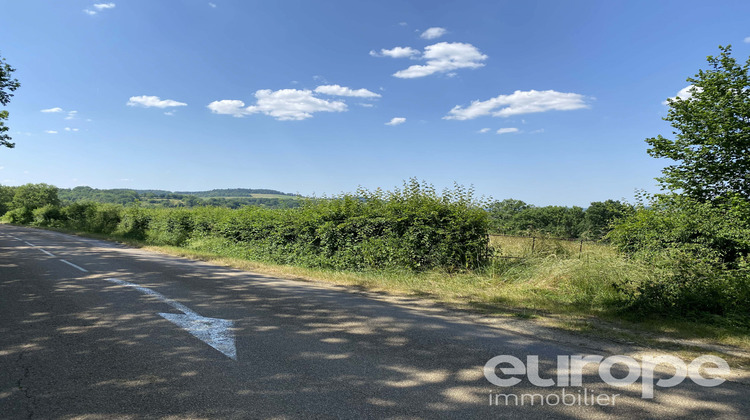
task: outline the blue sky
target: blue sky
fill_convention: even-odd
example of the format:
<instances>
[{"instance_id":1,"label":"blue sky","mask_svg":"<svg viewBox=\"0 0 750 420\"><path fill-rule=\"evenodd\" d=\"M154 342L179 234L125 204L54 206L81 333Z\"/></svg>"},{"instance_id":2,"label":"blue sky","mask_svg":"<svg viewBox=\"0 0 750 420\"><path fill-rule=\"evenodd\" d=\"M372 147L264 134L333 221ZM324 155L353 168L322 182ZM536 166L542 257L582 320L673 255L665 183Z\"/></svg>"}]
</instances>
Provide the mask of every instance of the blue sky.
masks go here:
<instances>
[{"instance_id":1,"label":"blue sky","mask_svg":"<svg viewBox=\"0 0 750 420\"><path fill-rule=\"evenodd\" d=\"M354 191L358 186L390 189L415 176L442 189L458 182L494 199L514 198L538 205L581 205L607 199L632 199L635 189L658 190L655 179L664 163L647 156L645 138L670 133L664 101L687 86L685 79L706 66L705 57L718 54L718 46L732 44L735 58L744 62L750 53L750 1L242 1L29 1L4 2L0 21L0 54L13 66L22 85L8 106L10 131L17 148L0 150L0 183L11 186L40 181L64 187L196 190L243 187L322 195Z\"/></svg>"}]
</instances>

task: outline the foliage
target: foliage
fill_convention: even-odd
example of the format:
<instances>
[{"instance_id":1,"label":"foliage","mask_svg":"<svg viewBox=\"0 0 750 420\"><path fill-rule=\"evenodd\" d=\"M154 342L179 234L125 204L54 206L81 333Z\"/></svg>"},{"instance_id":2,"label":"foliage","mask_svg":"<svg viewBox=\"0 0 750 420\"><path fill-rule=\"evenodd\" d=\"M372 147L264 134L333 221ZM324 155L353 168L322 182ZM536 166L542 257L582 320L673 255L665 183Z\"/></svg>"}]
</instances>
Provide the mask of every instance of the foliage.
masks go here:
<instances>
[{"instance_id":1,"label":"foliage","mask_svg":"<svg viewBox=\"0 0 750 420\"><path fill-rule=\"evenodd\" d=\"M592 202L585 212L583 224L583 235L588 238L596 239L604 237L610 230L613 223L631 214L635 211L633 206L629 204L614 200L607 200L603 202Z\"/></svg>"},{"instance_id":2,"label":"foliage","mask_svg":"<svg viewBox=\"0 0 750 420\"><path fill-rule=\"evenodd\" d=\"M19 208L23 207L32 210L48 205L60 206L60 202L58 195L58 188L47 184L42 183L38 184L27 184L17 187L11 204L11 208Z\"/></svg>"},{"instance_id":3,"label":"foliage","mask_svg":"<svg viewBox=\"0 0 750 420\"><path fill-rule=\"evenodd\" d=\"M684 317L707 313L728 316L747 316L750 312L750 268L748 264L750 252L750 202L744 198L738 197L720 202L703 202L684 196L671 195L659 197L648 207L641 207L631 216L618 222L608 237L618 249L634 258L649 263L658 274L647 282L620 285L630 297L633 308L648 313L656 312Z\"/></svg>"},{"instance_id":4,"label":"foliage","mask_svg":"<svg viewBox=\"0 0 750 420\"><path fill-rule=\"evenodd\" d=\"M742 67L731 55L731 46L721 47L719 57L709 56L707 60L711 67L686 80L692 84L691 97L668 99L669 111L664 119L673 125L675 137L672 141L660 135L645 141L652 147L647 151L653 157L670 159L677 162L666 167L663 171L664 176L658 179L665 188L702 201L711 200L721 196L737 194L745 198L750 198L750 122L750 57Z\"/></svg>"},{"instance_id":5,"label":"foliage","mask_svg":"<svg viewBox=\"0 0 750 420\"><path fill-rule=\"evenodd\" d=\"M572 207L554 206L536 207L519 200L508 199L491 203L488 208L493 233L516 235L539 235L566 238L600 239L605 235L613 221L628 214L632 210L632 206L618 201L610 200L603 202L594 202L585 210L576 206Z\"/></svg>"},{"instance_id":6,"label":"foliage","mask_svg":"<svg viewBox=\"0 0 750 420\"><path fill-rule=\"evenodd\" d=\"M7 211L11 209L11 205L13 198L15 194L15 187L4 186L0 185L0 216L4 215Z\"/></svg>"},{"instance_id":7,"label":"foliage","mask_svg":"<svg viewBox=\"0 0 750 420\"><path fill-rule=\"evenodd\" d=\"M306 266L361 270L383 268L408 269L418 271L435 268L448 270L475 269L487 263L491 255L488 233L489 221L483 204L473 199L473 191L459 186L439 194L429 185L411 179L404 187L390 192L362 190L332 198L306 200L301 207L273 209L258 207L236 209L201 207L191 209L149 208L85 202L74 203L55 213L54 204L36 212L28 218L15 217L15 223L35 223L41 226L62 226L95 233L111 234L156 244L195 247L221 245L243 250L245 257L280 263L292 263Z\"/></svg>"},{"instance_id":8,"label":"foliage","mask_svg":"<svg viewBox=\"0 0 750 420\"><path fill-rule=\"evenodd\" d=\"M33 220L31 223L36 226L47 227L60 227L64 226L65 217L59 206L48 204L32 211L33 216Z\"/></svg>"},{"instance_id":9,"label":"foliage","mask_svg":"<svg viewBox=\"0 0 750 420\"><path fill-rule=\"evenodd\" d=\"M80 186L72 189L61 189L59 193L61 200L67 204L79 202L92 202L128 205L137 203L139 206L160 208L210 206L218 206L232 208L239 208L247 205L275 208L299 207L299 201L296 196L273 190L261 189L247 189L215 190L200 192L175 192L159 190L105 189L97 189L86 186ZM275 197L254 197L253 194L271 194ZM224 196L219 194L237 194Z\"/></svg>"},{"instance_id":10,"label":"foliage","mask_svg":"<svg viewBox=\"0 0 750 420\"><path fill-rule=\"evenodd\" d=\"M17 79L12 79L11 75L16 70L7 63L4 58L0 57L0 105L7 106L14 91L20 87L20 84ZM4 110L0 110L0 146L4 146L10 148L14 148L15 144L11 142L11 138L7 133L9 127L5 125L4 121L8 119L9 115L8 111Z\"/></svg>"}]
</instances>

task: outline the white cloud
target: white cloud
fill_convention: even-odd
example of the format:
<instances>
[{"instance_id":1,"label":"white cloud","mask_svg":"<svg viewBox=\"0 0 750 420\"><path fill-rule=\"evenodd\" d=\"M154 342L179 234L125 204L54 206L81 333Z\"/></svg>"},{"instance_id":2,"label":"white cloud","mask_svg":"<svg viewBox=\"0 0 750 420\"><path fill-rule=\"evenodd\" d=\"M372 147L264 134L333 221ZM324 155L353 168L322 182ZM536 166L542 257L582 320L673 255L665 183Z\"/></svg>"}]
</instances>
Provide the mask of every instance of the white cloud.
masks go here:
<instances>
[{"instance_id":1,"label":"white cloud","mask_svg":"<svg viewBox=\"0 0 750 420\"><path fill-rule=\"evenodd\" d=\"M402 124L406 122L406 118L400 117L394 117L388 122L384 124L387 125L394 126Z\"/></svg>"},{"instance_id":2,"label":"white cloud","mask_svg":"<svg viewBox=\"0 0 750 420\"><path fill-rule=\"evenodd\" d=\"M98 3L93 5L94 10L88 9L84 9L83 12L87 14L92 16L103 10L110 9L112 9L116 7L115 3Z\"/></svg>"},{"instance_id":3,"label":"white cloud","mask_svg":"<svg viewBox=\"0 0 750 420\"><path fill-rule=\"evenodd\" d=\"M211 2L209 2L208 5L212 8L216 8L217 6L217 5Z\"/></svg>"},{"instance_id":4,"label":"white cloud","mask_svg":"<svg viewBox=\"0 0 750 420\"><path fill-rule=\"evenodd\" d=\"M58 134L58 132L54 130L45 130L45 133L50 134Z\"/></svg>"},{"instance_id":5,"label":"white cloud","mask_svg":"<svg viewBox=\"0 0 750 420\"><path fill-rule=\"evenodd\" d=\"M492 129L488 128L483 128L478 131L478 132L483 134L486 133L487 133Z\"/></svg>"},{"instance_id":6,"label":"white cloud","mask_svg":"<svg viewBox=\"0 0 750 420\"><path fill-rule=\"evenodd\" d=\"M542 128L543 129L539 129L531 131L531 134L540 134L545 132L546 131Z\"/></svg>"},{"instance_id":7,"label":"white cloud","mask_svg":"<svg viewBox=\"0 0 750 420\"><path fill-rule=\"evenodd\" d=\"M682 89L677 93L675 97L668 98L674 100L679 99L683 100L687 100L691 99L694 92L698 93L702 92L702 88L696 87L693 85L689 85ZM668 100L662 102L663 105L669 105Z\"/></svg>"},{"instance_id":8,"label":"white cloud","mask_svg":"<svg viewBox=\"0 0 750 420\"><path fill-rule=\"evenodd\" d=\"M370 103L360 103L359 105L363 107L370 108L374 107L374 105Z\"/></svg>"},{"instance_id":9,"label":"white cloud","mask_svg":"<svg viewBox=\"0 0 750 420\"><path fill-rule=\"evenodd\" d=\"M347 105L340 101L328 101L313 96L313 92L309 90L285 89L274 91L266 89L256 91L255 96L257 100L256 105L245 106L244 102L237 100L224 100L211 102L207 107L214 113L232 115L236 117L260 113L271 116L279 120L303 120L312 117L314 112L342 112L347 111Z\"/></svg>"},{"instance_id":10,"label":"white cloud","mask_svg":"<svg viewBox=\"0 0 750 420\"><path fill-rule=\"evenodd\" d=\"M55 107L53 108L45 109L41 110L41 112L46 113L56 113L63 112L63 109L59 107Z\"/></svg>"},{"instance_id":11,"label":"white cloud","mask_svg":"<svg viewBox=\"0 0 750 420\"><path fill-rule=\"evenodd\" d=\"M64 127L66 128L63 130L70 132L77 132L80 130L77 128Z\"/></svg>"},{"instance_id":12,"label":"white cloud","mask_svg":"<svg viewBox=\"0 0 750 420\"><path fill-rule=\"evenodd\" d=\"M517 91L509 95L500 95L485 101L473 101L466 109L456 105L444 119L455 120L467 120L488 115L499 117L508 117L514 115L552 111L564 111L588 108L583 95L572 93L563 93L552 90L542 91L530 90L532 91Z\"/></svg>"},{"instance_id":13,"label":"white cloud","mask_svg":"<svg viewBox=\"0 0 750 420\"><path fill-rule=\"evenodd\" d=\"M518 133L520 129L516 128L510 127L508 128L502 128L498 129L496 133L499 134Z\"/></svg>"},{"instance_id":14,"label":"white cloud","mask_svg":"<svg viewBox=\"0 0 750 420\"><path fill-rule=\"evenodd\" d=\"M742 40L746 43L750 43L750 37L747 37Z\"/></svg>"},{"instance_id":15,"label":"white cloud","mask_svg":"<svg viewBox=\"0 0 750 420\"><path fill-rule=\"evenodd\" d=\"M148 96L144 95L142 96L136 96L130 97L127 103L128 106L140 106L148 108L149 107L165 108L170 107L185 106L188 104L168 99L162 100L156 96Z\"/></svg>"},{"instance_id":16,"label":"white cloud","mask_svg":"<svg viewBox=\"0 0 750 420\"><path fill-rule=\"evenodd\" d=\"M318 86L315 90L316 93L320 93L333 96L345 96L349 97L370 98L374 98L381 97L381 95L370 91L364 88L355 90L337 85L321 85L323 86Z\"/></svg>"},{"instance_id":17,"label":"white cloud","mask_svg":"<svg viewBox=\"0 0 750 420\"><path fill-rule=\"evenodd\" d=\"M241 117L250 114L244 109L245 104L243 101L237 100L222 100L216 101L210 103L207 107L214 113L226 115L231 115L235 117Z\"/></svg>"},{"instance_id":18,"label":"white cloud","mask_svg":"<svg viewBox=\"0 0 750 420\"><path fill-rule=\"evenodd\" d=\"M164 112L164 115L170 116L174 116L175 115L175 111L173 110L168 111Z\"/></svg>"},{"instance_id":19,"label":"white cloud","mask_svg":"<svg viewBox=\"0 0 750 420\"><path fill-rule=\"evenodd\" d=\"M443 42L425 47L425 51L421 58L427 60L426 65L414 65L404 70L399 71L394 74L395 77L404 78L414 78L427 76L436 73L449 73L455 70L465 68L477 68L485 65L481 62L487 59L487 56L481 53L477 48L470 44L464 43L450 43Z\"/></svg>"},{"instance_id":20,"label":"white cloud","mask_svg":"<svg viewBox=\"0 0 750 420\"><path fill-rule=\"evenodd\" d=\"M421 55L420 51L410 47L395 47L389 50L387 49L382 49L378 52L372 50L368 53L372 56L377 57L383 57L385 56L393 58L417 58Z\"/></svg>"},{"instance_id":21,"label":"white cloud","mask_svg":"<svg viewBox=\"0 0 750 420\"><path fill-rule=\"evenodd\" d=\"M430 40L438 38L444 35L448 31L444 28L440 27L432 27L424 31L420 36L421 38Z\"/></svg>"},{"instance_id":22,"label":"white cloud","mask_svg":"<svg viewBox=\"0 0 750 420\"><path fill-rule=\"evenodd\" d=\"M68 111L67 115L65 118L65 120L71 120L75 118L78 112L79 111L71 110L73 111Z\"/></svg>"}]
</instances>

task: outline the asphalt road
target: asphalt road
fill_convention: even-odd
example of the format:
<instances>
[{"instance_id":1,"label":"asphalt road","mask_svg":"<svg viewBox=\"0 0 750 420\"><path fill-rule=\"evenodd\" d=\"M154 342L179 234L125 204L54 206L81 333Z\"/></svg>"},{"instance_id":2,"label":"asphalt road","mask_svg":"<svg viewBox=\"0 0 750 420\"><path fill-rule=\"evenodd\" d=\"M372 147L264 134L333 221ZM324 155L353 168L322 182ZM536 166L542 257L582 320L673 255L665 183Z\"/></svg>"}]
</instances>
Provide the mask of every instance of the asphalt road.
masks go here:
<instances>
[{"instance_id":1,"label":"asphalt road","mask_svg":"<svg viewBox=\"0 0 750 420\"><path fill-rule=\"evenodd\" d=\"M512 355L526 362L527 355L539 355L541 378L557 378L557 356L602 354L595 349L555 341L532 333L522 334L467 321L464 317L418 304L395 303L339 288L263 276L125 247L121 245L28 228L0 225L0 418L312 418L526 418L633 418L665 418L748 419L750 385L729 381L715 387L700 387L688 379L672 388L655 388L653 400L641 398L641 381L623 388L607 384L588 366L581 387L536 387L522 374L520 383L511 387L496 387L485 378L483 369L488 360L499 355ZM226 327L225 336L209 331L189 333L190 325ZM607 395L608 405L601 405L579 395ZM519 403L501 396L497 405L489 404L497 393L517 395ZM576 402L567 406L560 399L564 392L578 396ZM523 399L523 394L538 394L546 400ZM616 368L611 371L620 378L629 372ZM667 370L656 377L670 378L674 372ZM215 325L200 316L222 321Z\"/></svg>"}]
</instances>

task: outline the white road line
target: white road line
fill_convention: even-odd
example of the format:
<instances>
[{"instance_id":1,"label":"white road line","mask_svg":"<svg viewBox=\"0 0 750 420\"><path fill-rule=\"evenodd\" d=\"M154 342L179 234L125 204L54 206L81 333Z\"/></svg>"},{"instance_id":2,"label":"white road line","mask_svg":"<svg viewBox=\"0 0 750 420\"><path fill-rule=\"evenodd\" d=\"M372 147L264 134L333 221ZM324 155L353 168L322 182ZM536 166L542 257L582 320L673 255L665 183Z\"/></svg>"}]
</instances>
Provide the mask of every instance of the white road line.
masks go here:
<instances>
[{"instance_id":1,"label":"white road line","mask_svg":"<svg viewBox=\"0 0 750 420\"><path fill-rule=\"evenodd\" d=\"M23 242L32 247L36 247L37 246L27 241L25 241Z\"/></svg>"},{"instance_id":2,"label":"white road line","mask_svg":"<svg viewBox=\"0 0 750 420\"><path fill-rule=\"evenodd\" d=\"M55 257L56 256L51 253L43 249L39 248L37 248L41 251L51 257Z\"/></svg>"},{"instance_id":3,"label":"white road line","mask_svg":"<svg viewBox=\"0 0 750 420\"><path fill-rule=\"evenodd\" d=\"M121 280L114 278L108 278L104 280L117 284L133 288L145 294L152 296L165 303L177 310L183 312L183 314L164 313L159 313L159 315L183 329L231 359L237 360L235 341L232 329L233 325L233 321L224 319L204 317L193 311L184 305L169 298L151 289Z\"/></svg>"},{"instance_id":4,"label":"white road line","mask_svg":"<svg viewBox=\"0 0 750 420\"><path fill-rule=\"evenodd\" d=\"M60 259L60 261L73 267L83 272L88 272L87 270L77 265L67 261L63 259Z\"/></svg>"}]
</instances>

